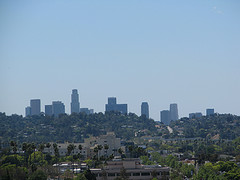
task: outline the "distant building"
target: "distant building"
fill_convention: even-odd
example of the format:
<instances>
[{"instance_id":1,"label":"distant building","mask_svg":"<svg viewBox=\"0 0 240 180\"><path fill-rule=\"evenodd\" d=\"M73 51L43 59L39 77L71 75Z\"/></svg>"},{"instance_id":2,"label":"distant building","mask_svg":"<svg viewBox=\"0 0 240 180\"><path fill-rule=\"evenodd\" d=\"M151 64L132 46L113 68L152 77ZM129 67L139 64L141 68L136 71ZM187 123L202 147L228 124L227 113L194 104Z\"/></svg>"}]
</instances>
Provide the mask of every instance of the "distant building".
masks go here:
<instances>
[{"instance_id":1,"label":"distant building","mask_svg":"<svg viewBox=\"0 0 240 180\"><path fill-rule=\"evenodd\" d=\"M40 115L41 111L41 104L40 99L34 99L30 100L31 114L32 115Z\"/></svg>"},{"instance_id":2,"label":"distant building","mask_svg":"<svg viewBox=\"0 0 240 180\"><path fill-rule=\"evenodd\" d=\"M111 105L116 105L117 103L116 97L109 97L108 100L108 104Z\"/></svg>"},{"instance_id":3,"label":"distant building","mask_svg":"<svg viewBox=\"0 0 240 180\"><path fill-rule=\"evenodd\" d=\"M178 120L179 116L178 118L178 109L177 104L170 104L170 119L171 121L175 121Z\"/></svg>"},{"instance_id":4,"label":"distant building","mask_svg":"<svg viewBox=\"0 0 240 180\"><path fill-rule=\"evenodd\" d=\"M127 108L127 104L117 104L116 97L109 97L108 100L108 104L106 104L105 109L106 113L107 112L113 111L120 112L123 114L127 114L128 112Z\"/></svg>"},{"instance_id":5,"label":"distant building","mask_svg":"<svg viewBox=\"0 0 240 180\"><path fill-rule=\"evenodd\" d=\"M141 107L141 115L145 115L148 119L149 117L149 106L147 102L142 102Z\"/></svg>"},{"instance_id":6,"label":"distant building","mask_svg":"<svg viewBox=\"0 0 240 180\"><path fill-rule=\"evenodd\" d=\"M28 117L26 116L31 116L31 107L29 106L25 108L25 116Z\"/></svg>"},{"instance_id":7,"label":"distant building","mask_svg":"<svg viewBox=\"0 0 240 180\"><path fill-rule=\"evenodd\" d=\"M71 98L71 113L79 113L80 111L80 110L79 95L77 89L73 89L72 91Z\"/></svg>"},{"instance_id":8,"label":"distant building","mask_svg":"<svg viewBox=\"0 0 240 180\"><path fill-rule=\"evenodd\" d=\"M170 111L168 110L164 110L160 112L161 122L165 124L165 125L169 125L170 123Z\"/></svg>"},{"instance_id":9,"label":"distant building","mask_svg":"<svg viewBox=\"0 0 240 180\"><path fill-rule=\"evenodd\" d=\"M90 109L89 108L90 114L94 114L94 109Z\"/></svg>"},{"instance_id":10,"label":"distant building","mask_svg":"<svg viewBox=\"0 0 240 180\"><path fill-rule=\"evenodd\" d=\"M170 172L170 168L168 167L162 167L159 165L145 165L141 164L141 160L136 158L127 158L123 159L114 159L110 161L107 161L106 166L105 166L100 169L90 169L92 173L96 175L96 180L106 179L111 180L118 179L116 178L122 179L121 177L121 173L122 169L125 169L126 173L125 175L129 178L126 179L135 180L149 180L153 178L154 177L156 177L156 179L169 179Z\"/></svg>"},{"instance_id":11,"label":"distant building","mask_svg":"<svg viewBox=\"0 0 240 180\"><path fill-rule=\"evenodd\" d=\"M102 145L103 147L103 149L99 151L99 155L102 156L110 156L112 153L115 157L117 155L121 155L118 153L118 149L121 148L121 139L116 137L115 133L113 132L107 132L107 134L106 135L102 135L98 137L95 139L85 139L85 143L89 145L87 146L94 145L92 146L96 147L96 145ZM108 148L104 148L107 144ZM94 151L93 152L94 154Z\"/></svg>"},{"instance_id":12,"label":"distant building","mask_svg":"<svg viewBox=\"0 0 240 180\"><path fill-rule=\"evenodd\" d=\"M65 112L65 105L60 101L53 101L52 104L52 112L55 117L57 117L61 114L64 114Z\"/></svg>"},{"instance_id":13,"label":"distant building","mask_svg":"<svg viewBox=\"0 0 240 180\"><path fill-rule=\"evenodd\" d=\"M50 105L45 105L45 115L52 116L53 114L52 108L53 109L52 107L54 106Z\"/></svg>"},{"instance_id":14,"label":"distant building","mask_svg":"<svg viewBox=\"0 0 240 180\"><path fill-rule=\"evenodd\" d=\"M200 118L202 117L202 113L201 112L198 112L194 113L190 113L189 115L189 119Z\"/></svg>"},{"instance_id":15,"label":"distant building","mask_svg":"<svg viewBox=\"0 0 240 180\"><path fill-rule=\"evenodd\" d=\"M102 148L98 153L99 156L109 156L113 154L114 155L120 155L118 151L120 147L122 149L126 148L122 146L121 145L121 139L116 137L117 136L113 133L115 132L109 132L105 135L103 135L96 137L92 137L85 139L84 138L84 143L67 143L69 142L61 143L57 143L57 144L59 151L60 156L64 156L66 155L68 151L67 148L69 145L69 144L73 144L76 148L72 151L72 155L77 155L79 152L82 156L83 155L84 160L85 159L93 157L96 153L94 150L95 146L96 148L98 144L102 146ZM43 152L48 153L52 155L54 155L54 153L53 142L50 147L50 148L45 147ZM80 144L82 148L81 150L77 147L79 147Z\"/></svg>"},{"instance_id":16,"label":"distant building","mask_svg":"<svg viewBox=\"0 0 240 180\"><path fill-rule=\"evenodd\" d=\"M89 114L93 114L94 112L94 110L93 109L85 108L80 108L80 112L81 112L85 113L89 115Z\"/></svg>"},{"instance_id":17,"label":"distant building","mask_svg":"<svg viewBox=\"0 0 240 180\"><path fill-rule=\"evenodd\" d=\"M206 114L207 116L214 115L214 109L206 109Z\"/></svg>"}]
</instances>

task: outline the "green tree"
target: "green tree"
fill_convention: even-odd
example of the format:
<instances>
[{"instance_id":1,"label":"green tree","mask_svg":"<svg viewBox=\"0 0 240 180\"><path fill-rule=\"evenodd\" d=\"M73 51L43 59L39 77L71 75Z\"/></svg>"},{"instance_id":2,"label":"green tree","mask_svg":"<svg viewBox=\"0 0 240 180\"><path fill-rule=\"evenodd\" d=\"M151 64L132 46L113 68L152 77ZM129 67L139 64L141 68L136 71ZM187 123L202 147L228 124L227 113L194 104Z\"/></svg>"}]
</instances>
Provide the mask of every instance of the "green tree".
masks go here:
<instances>
[{"instance_id":1,"label":"green tree","mask_svg":"<svg viewBox=\"0 0 240 180\"><path fill-rule=\"evenodd\" d=\"M47 180L47 175L41 170L37 170L31 174L29 178L29 180Z\"/></svg>"},{"instance_id":2,"label":"green tree","mask_svg":"<svg viewBox=\"0 0 240 180\"><path fill-rule=\"evenodd\" d=\"M14 163L13 165L9 165L3 166L0 167L0 179L3 180L26 180L28 176L28 172L27 168L23 167L17 167Z\"/></svg>"}]
</instances>

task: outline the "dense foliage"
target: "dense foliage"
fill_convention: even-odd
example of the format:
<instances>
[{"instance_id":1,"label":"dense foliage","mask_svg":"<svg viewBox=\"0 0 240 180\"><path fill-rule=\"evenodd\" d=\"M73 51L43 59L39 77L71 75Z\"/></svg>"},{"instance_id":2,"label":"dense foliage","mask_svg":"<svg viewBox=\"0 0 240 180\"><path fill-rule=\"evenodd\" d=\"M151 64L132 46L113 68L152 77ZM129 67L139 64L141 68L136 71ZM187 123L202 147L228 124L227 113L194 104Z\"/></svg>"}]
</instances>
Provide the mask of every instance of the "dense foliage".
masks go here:
<instances>
[{"instance_id":1,"label":"dense foliage","mask_svg":"<svg viewBox=\"0 0 240 180\"><path fill-rule=\"evenodd\" d=\"M174 132L174 137L179 137L180 132L182 131L182 137L189 138L198 137L205 138L209 138L230 139L234 139L240 136L240 116L237 116L229 114L214 114L216 115L208 116L202 116L201 118L191 119L187 118L183 118L177 121L173 122L169 125L173 128Z\"/></svg>"},{"instance_id":2,"label":"dense foliage","mask_svg":"<svg viewBox=\"0 0 240 180\"><path fill-rule=\"evenodd\" d=\"M66 141L73 142L82 142L84 138L86 138L92 135L94 136L98 136L105 133L110 131L114 131L117 137L124 139L130 139L135 136L135 132L137 132L140 130L145 130L145 133L149 135L153 135L158 132L155 127L156 123L152 119L148 119L144 116L139 117L132 113L125 115L116 112L111 112L105 114L101 113L97 113L88 115L84 113L68 115L64 114L57 118L42 115L40 116L33 116L24 118L21 116L16 115L6 116L5 113L0 113L0 136L3 141L8 141L13 140L19 143L26 142L33 142L37 143L46 142L62 142Z\"/></svg>"}]
</instances>

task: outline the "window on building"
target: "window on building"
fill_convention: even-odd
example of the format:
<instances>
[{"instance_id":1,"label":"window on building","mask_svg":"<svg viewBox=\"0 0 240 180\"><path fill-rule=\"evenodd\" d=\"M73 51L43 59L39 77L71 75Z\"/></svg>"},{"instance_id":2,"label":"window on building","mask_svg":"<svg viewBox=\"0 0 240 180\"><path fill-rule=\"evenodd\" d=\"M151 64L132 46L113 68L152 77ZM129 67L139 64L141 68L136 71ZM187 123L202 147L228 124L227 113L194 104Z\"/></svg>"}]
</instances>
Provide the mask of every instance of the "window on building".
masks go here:
<instances>
[{"instance_id":1,"label":"window on building","mask_svg":"<svg viewBox=\"0 0 240 180\"><path fill-rule=\"evenodd\" d=\"M148 172L145 172L141 173L141 176L150 176L150 173Z\"/></svg>"},{"instance_id":2,"label":"window on building","mask_svg":"<svg viewBox=\"0 0 240 180\"><path fill-rule=\"evenodd\" d=\"M108 177L109 175L110 177L115 176L115 173L108 173Z\"/></svg>"},{"instance_id":3,"label":"window on building","mask_svg":"<svg viewBox=\"0 0 240 180\"><path fill-rule=\"evenodd\" d=\"M133 176L140 176L140 173L132 173Z\"/></svg>"},{"instance_id":4,"label":"window on building","mask_svg":"<svg viewBox=\"0 0 240 180\"><path fill-rule=\"evenodd\" d=\"M128 177L131 176L131 173L126 173L126 177L127 175Z\"/></svg>"}]
</instances>

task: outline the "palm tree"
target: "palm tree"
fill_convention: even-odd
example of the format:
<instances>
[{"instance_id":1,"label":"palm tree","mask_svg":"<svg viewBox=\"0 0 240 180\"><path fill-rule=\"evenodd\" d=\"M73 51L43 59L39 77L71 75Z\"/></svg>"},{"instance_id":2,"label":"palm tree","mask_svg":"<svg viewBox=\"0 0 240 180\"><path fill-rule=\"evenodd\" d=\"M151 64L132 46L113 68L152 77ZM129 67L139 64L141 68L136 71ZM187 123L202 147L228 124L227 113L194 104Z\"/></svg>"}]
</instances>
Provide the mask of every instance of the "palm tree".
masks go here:
<instances>
[{"instance_id":1,"label":"palm tree","mask_svg":"<svg viewBox=\"0 0 240 180\"><path fill-rule=\"evenodd\" d=\"M67 148L67 152L68 150L67 154L70 155L71 155L72 151L75 151L73 150L77 147L73 144L69 144Z\"/></svg>"},{"instance_id":2,"label":"palm tree","mask_svg":"<svg viewBox=\"0 0 240 180\"><path fill-rule=\"evenodd\" d=\"M123 150L120 148L119 147L118 152L121 156L123 154Z\"/></svg>"},{"instance_id":3,"label":"palm tree","mask_svg":"<svg viewBox=\"0 0 240 180\"><path fill-rule=\"evenodd\" d=\"M83 157L82 156L82 150L83 148L81 144L79 144L78 148L80 152L78 153L80 153L80 157L79 158Z\"/></svg>"},{"instance_id":4,"label":"palm tree","mask_svg":"<svg viewBox=\"0 0 240 180\"><path fill-rule=\"evenodd\" d=\"M11 146L14 153L15 155L17 151L17 143L15 141L11 141L10 143L10 147Z\"/></svg>"},{"instance_id":5,"label":"palm tree","mask_svg":"<svg viewBox=\"0 0 240 180\"><path fill-rule=\"evenodd\" d=\"M109 148L110 147L106 144L104 145L105 153L105 157L107 153L107 151Z\"/></svg>"},{"instance_id":6,"label":"palm tree","mask_svg":"<svg viewBox=\"0 0 240 180\"><path fill-rule=\"evenodd\" d=\"M97 155L98 154L98 150L99 151L97 146L95 148L94 146L94 151Z\"/></svg>"},{"instance_id":7,"label":"palm tree","mask_svg":"<svg viewBox=\"0 0 240 180\"><path fill-rule=\"evenodd\" d=\"M99 159L99 153L103 148L103 146L101 145L97 145L98 153L98 161Z\"/></svg>"},{"instance_id":8,"label":"palm tree","mask_svg":"<svg viewBox=\"0 0 240 180\"><path fill-rule=\"evenodd\" d=\"M45 145L44 144L40 144L38 148L38 149L41 153L42 158L41 156L42 160L43 158L42 159L43 156L43 151L45 147Z\"/></svg>"},{"instance_id":9,"label":"palm tree","mask_svg":"<svg viewBox=\"0 0 240 180\"><path fill-rule=\"evenodd\" d=\"M50 149L51 145L50 143L47 143L46 146L48 149L48 153L50 153Z\"/></svg>"}]
</instances>

